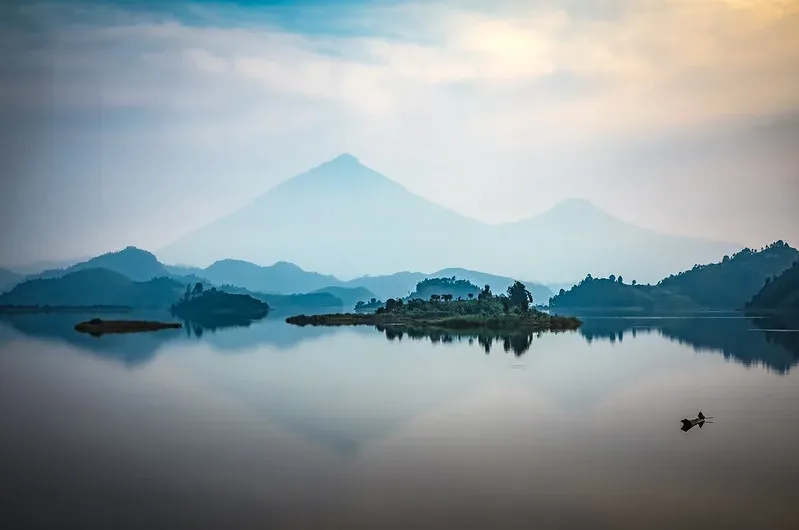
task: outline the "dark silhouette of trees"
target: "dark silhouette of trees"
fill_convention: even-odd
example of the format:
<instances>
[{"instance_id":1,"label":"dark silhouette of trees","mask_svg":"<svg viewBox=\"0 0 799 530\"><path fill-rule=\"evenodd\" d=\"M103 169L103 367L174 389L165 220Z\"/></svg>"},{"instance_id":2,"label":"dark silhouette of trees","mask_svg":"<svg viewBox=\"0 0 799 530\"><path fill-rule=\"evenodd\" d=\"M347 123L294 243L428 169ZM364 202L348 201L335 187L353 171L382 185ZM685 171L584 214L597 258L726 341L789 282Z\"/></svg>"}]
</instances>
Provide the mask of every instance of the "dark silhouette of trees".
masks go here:
<instances>
[{"instance_id":1,"label":"dark silhouette of trees","mask_svg":"<svg viewBox=\"0 0 799 530\"><path fill-rule=\"evenodd\" d=\"M507 296L511 307L517 307L521 312L527 313L533 301L532 295L521 281L515 281L507 290Z\"/></svg>"},{"instance_id":2,"label":"dark silhouette of trees","mask_svg":"<svg viewBox=\"0 0 799 530\"><path fill-rule=\"evenodd\" d=\"M755 252L747 248L717 263L695 266L692 270L673 275L659 282L658 286L689 297L705 308L720 309L742 309L764 285L766 278L777 276L789 268L799 255L798 251L780 240L767 246L761 251Z\"/></svg>"},{"instance_id":3,"label":"dark silhouette of trees","mask_svg":"<svg viewBox=\"0 0 799 530\"><path fill-rule=\"evenodd\" d=\"M489 300L494 296L491 292L490 287L487 283L478 295L478 301L481 302Z\"/></svg>"}]
</instances>

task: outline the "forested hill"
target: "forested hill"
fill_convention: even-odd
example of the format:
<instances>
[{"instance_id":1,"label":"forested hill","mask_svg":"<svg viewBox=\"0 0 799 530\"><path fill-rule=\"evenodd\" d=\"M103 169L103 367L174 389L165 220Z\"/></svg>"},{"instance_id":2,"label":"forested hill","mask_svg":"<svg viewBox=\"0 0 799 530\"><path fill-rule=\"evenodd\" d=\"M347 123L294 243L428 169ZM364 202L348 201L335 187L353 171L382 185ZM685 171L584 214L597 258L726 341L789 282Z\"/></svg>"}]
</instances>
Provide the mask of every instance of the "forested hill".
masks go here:
<instances>
[{"instance_id":1,"label":"forested hill","mask_svg":"<svg viewBox=\"0 0 799 530\"><path fill-rule=\"evenodd\" d=\"M658 286L644 285L638 285L634 282L626 284L622 277L594 278L590 275L567 291L562 289L548 301L551 309L610 310L632 310L644 312L661 311L692 311L700 309L697 304L685 295L674 293Z\"/></svg>"},{"instance_id":2,"label":"forested hill","mask_svg":"<svg viewBox=\"0 0 799 530\"><path fill-rule=\"evenodd\" d=\"M747 309L754 310L776 310L799 311L799 259L788 269L774 279L768 278L763 286L747 305Z\"/></svg>"},{"instance_id":3,"label":"forested hill","mask_svg":"<svg viewBox=\"0 0 799 530\"><path fill-rule=\"evenodd\" d=\"M725 256L720 262L707 265L696 265L690 270L669 277L659 282L657 286L674 293L685 295L704 308L713 309L742 309L763 286L767 278L778 276L790 267L799 257L799 251L780 240L758 251L745 249L731 256Z\"/></svg>"},{"instance_id":4,"label":"forested hill","mask_svg":"<svg viewBox=\"0 0 799 530\"><path fill-rule=\"evenodd\" d=\"M145 282L136 282L117 272L102 268L77 270L58 278L32 279L19 284L10 291L0 295L0 305L61 306L86 306L101 305L124 306L135 308L167 308L183 294L184 285L170 278L155 278Z\"/></svg>"}]
</instances>

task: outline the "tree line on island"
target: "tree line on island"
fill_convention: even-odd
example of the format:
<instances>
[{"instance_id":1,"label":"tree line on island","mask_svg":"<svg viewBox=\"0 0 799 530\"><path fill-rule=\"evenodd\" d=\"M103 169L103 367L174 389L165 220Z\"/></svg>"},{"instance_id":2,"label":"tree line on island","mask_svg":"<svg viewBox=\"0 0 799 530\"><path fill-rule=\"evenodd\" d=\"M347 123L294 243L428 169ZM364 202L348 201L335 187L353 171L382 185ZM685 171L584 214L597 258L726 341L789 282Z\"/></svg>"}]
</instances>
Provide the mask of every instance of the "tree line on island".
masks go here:
<instances>
[{"instance_id":1,"label":"tree line on island","mask_svg":"<svg viewBox=\"0 0 799 530\"><path fill-rule=\"evenodd\" d=\"M466 329L525 329L535 331L576 329L581 323L577 318L555 316L539 311L532 306L533 296L522 282L517 281L508 287L506 293L495 295L488 284L481 290L472 284L451 278L436 279L442 285L469 290L465 300L462 295L455 299L452 293L432 294L426 299L411 295L407 299L391 298L373 312L367 313L312 315L299 315L285 319L289 323L300 325L400 325L423 328ZM429 285L420 283L420 291L424 292ZM476 298L473 291L477 292Z\"/></svg>"}]
</instances>

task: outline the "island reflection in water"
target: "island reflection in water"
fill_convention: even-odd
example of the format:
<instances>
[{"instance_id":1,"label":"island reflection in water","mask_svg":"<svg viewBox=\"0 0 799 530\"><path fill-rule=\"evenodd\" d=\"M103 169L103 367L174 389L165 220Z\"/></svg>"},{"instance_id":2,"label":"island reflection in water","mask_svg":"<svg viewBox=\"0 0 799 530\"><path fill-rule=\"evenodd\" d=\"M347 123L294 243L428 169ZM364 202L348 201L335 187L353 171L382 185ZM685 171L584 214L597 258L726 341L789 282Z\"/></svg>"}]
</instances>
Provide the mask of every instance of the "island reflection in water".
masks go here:
<instances>
[{"instance_id":1,"label":"island reflection in water","mask_svg":"<svg viewBox=\"0 0 799 530\"><path fill-rule=\"evenodd\" d=\"M750 320L586 319L582 331L558 334L524 335L457 334L416 330L290 326L274 315L248 326L154 333L93 339L70 329L82 316L25 316L1 319L0 332L0 502L12 528L179 528L796 528L799 520L793 487L799 475L799 463L791 457L799 443L799 397L792 334L762 331ZM681 433L678 419L694 417L700 410L718 419L713 426Z\"/></svg>"},{"instance_id":2,"label":"island reflection in water","mask_svg":"<svg viewBox=\"0 0 799 530\"><path fill-rule=\"evenodd\" d=\"M116 359L131 367L149 362L163 346L174 341L187 340L206 341L221 351L245 350L261 346L290 349L305 341L333 335L344 330L361 334L382 333L388 341L425 340L434 344L465 343L481 348L487 355L498 349L520 358L534 346L535 340L545 335L564 334L579 334L589 345L597 341L620 342L648 334L655 334L668 340L691 347L696 351L721 354L725 359L747 366L762 366L780 374L786 374L799 363L799 323L767 318L721 317L585 317L579 331L541 332L498 332L478 330L449 331L440 329L388 326L359 326L340 328L317 326L299 327L285 324L285 313L271 313L267 317L257 320L195 322L179 319L184 325L183 330L168 330L119 336L90 337L74 332L74 325L86 315L74 314L47 314L0 315L0 323L31 337L68 343L88 353ZM168 315L157 313L136 314L135 318L173 320Z\"/></svg>"}]
</instances>

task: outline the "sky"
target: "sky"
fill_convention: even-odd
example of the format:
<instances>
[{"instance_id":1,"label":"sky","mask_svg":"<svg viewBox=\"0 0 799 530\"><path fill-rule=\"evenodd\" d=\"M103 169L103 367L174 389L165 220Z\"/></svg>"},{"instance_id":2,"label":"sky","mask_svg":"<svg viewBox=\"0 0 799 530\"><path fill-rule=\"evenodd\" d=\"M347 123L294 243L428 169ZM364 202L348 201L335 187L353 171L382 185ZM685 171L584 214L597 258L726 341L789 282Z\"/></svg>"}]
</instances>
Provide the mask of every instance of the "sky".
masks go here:
<instances>
[{"instance_id":1,"label":"sky","mask_svg":"<svg viewBox=\"0 0 799 530\"><path fill-rule=\"evenodd\" d=\"M566 198L582 197L623 220L666 233L692 235L757 247L781 239L799 246L799 0L537 0L451 1L161 2L144 0L23 2L12 0L0 8L0 264L16 265L36 260L85 256L134 245L154 251L213 220L234 212L282 181L346 152L425 198L487 223L514 221L537 215Z\"/></svg>"}]
</instances>

